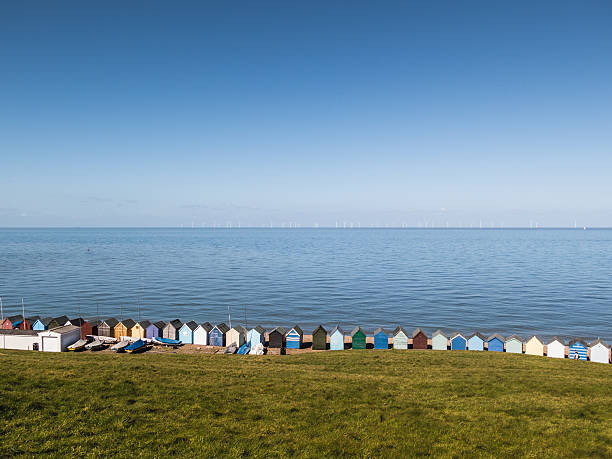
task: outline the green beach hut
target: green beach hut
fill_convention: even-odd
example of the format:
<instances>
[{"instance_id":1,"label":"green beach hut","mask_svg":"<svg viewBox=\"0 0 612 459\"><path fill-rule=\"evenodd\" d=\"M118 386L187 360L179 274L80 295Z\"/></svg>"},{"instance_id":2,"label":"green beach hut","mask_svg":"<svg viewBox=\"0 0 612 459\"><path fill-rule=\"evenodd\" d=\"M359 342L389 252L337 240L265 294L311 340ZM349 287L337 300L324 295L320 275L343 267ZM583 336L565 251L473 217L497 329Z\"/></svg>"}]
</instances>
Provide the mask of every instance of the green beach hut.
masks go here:
<instances>
[{"instance_id":1,"label":"green beach hut","mask_svg":"<svg viewBox=\"0 0 612 459\"><path fill-rule=\"evenodd\" d=\"M352 344L351 349L366 349L366 333L362 330L360 326L356 326L351 333L352 340Z\"/></svg>"}]
</instances>

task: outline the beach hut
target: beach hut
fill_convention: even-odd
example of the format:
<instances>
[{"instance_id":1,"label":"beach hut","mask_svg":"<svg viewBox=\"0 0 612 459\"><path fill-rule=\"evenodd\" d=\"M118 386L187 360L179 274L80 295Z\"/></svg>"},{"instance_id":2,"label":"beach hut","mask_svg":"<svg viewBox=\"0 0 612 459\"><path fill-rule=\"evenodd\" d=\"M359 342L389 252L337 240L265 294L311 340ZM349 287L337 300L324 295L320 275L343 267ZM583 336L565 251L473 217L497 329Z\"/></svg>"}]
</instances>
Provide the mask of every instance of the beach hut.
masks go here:
<instances>
[{"instance_id":1,"label":"beach hut","mask_svg":"<svg viewBox=\"0 0 612 459\"><path fill-rule=\"evenodd\" d=\"M468 350L475 351L484 351L485 336L478 332L475 332L469 337L468 342Z\"/></svg>"},{"instance_id":2,"label":"beach hut","mask_svg":"<svg viewBox=\"0 0 612 459\"><path fill-rule=\"evenodd\" d=\"M412 349L417 350L428 350L428 337L422 329L418 328L413 331L412 336Z\"/></svg>"},{"instance_id":3,"label":"beach hut","mask_svg":"<svg viewBox=\"0 0 612 459\"><path fill-rule=\"evenodd\" d=\"M565 358L566 354L565 353L566 345L565 341L557 337L553 337L547 344L547 351L546 353L548 357L557 358Z\"/></svg>"},{"instance_id":4,"label":"beach hut","mask_svg":"<svg viewBox=\"0 0 612 459\"><path fill-rule=\"evenodd\" d=\"M525 349L525 353L530 355L534 355L543 356L544 354L544 344L542 340L535 335L534 335L526 342Z\"/></svg>"},{"instance_id":5,"label":"beach hut","mask_svg":"<svg viewBox=\"0 0 612 459\"><path fill-rule=\"evenodd\" d=\"M327 346L327 333L325 329L321 324L312 332L312 350L326 350Z\"/></svg>"},{"instance_id":6,"label":"beach hut","mask_svg":"<svg viewBox=\"0 0 612 459\"><path fill-rule=\"evenodd\" d=\"M65 352L69 346L81 339L81 333L79 327L72 325L64 325L66 326L57 327L53 329L38 332L40 339L40 351L47 352Z\"/></svg>"},{"instance_id":7,"label":"beach hut","mask_svg":"<svg viewBox=\"0 0 612 459\"><path fill-rule=\"evenodd\" d=\"M288 331L285 336L286 343L286 347L292 349L301 349L303 342L303 332L301 328L297 325L296 325Z\"/></svg>"},{"instance_id":8,"label":"beach hut","mask_svg":"<svg viewBox=\"0 0 612 459\"><path fill-rule=\"evenodd\" d=\"M162 337L164 338L178 340L178 335L179 331L183 324L178 318L167 323L164 327L162 333Z\"/></svg>"},{"instance_id":9,"label":"beach hut","mask_svg":"<svg viewBox=\"0 0 612 459\"><path fill-rule=\"evenodd\" d=\"M605 363L609 363L610 359L610 348L605 342L598 338L598 339L594 341L589 344L590 354L590 359L592 362Z\"/></svg>"},{"instance_id":10,"label":"beach hut","mask_svg":"<svg viewBox=\"0 0 612 459\"><path fill-rule=\"evenodd\" d=\"M362 330L360 326L356 326L351 333L351 349L366 349L366 333Z\"/></svg>"},{"instance_id":11,"label":"beach hut","mask_svg":"<svg viewBox=\"0 0 612 459\"><path fill-rule=\"evenodd\" d=\"M68 321L66 325L71 325L78 326L81 331L81 339L86 339L87 336L97 334L97 326L96 329L96 333L94 333L92 324L82 318L75 318Z\"/></svg>"},{"instance_id":12,"label":"beach hut","mask_svg":"<svg viewBox=\"0 0 612 459\"><path fill-rule=\"evenodd\" d=\"M42 318L35 321L32 326L32 330L39 331L45 330L48 329L48 326L52 319L53 318Z\"/></svg>"},{"instance_id":13,"label":"beach hut","mask_svg":"<svg viewBox=\"0 0 612 459\"><path fill-rule=\"evenodd\" d=\"M374 331L374 349L389 349L389 334L384 328L379 328Z\"/></svg>"},{"instance_id":14,"label":"beach hut","mask_svg":"<svg viewBox=\"0 0 612 459\"><path fill-rule=\"evenodd\" d=\"M40 338L38 334L40 332L33 330L21 330L17 328L15 329L0 329L0 349L27 350L33 350L37 351L40 350Z\"/></svg>"},{"instance_id":15,"label":"beach hut","mask_svg":"<svg viewBox=\"0 0 612 459\"><path fill-rule=\"evenodd\" d=\"M330 333L330 350L345 350L345 333L338 325Z\"/></svg>"},{"instance_id":16,"label":"beach hut","mask_svg":"<svg viewBox=\"0 0 612 459\"><path fill-rule=\"evenodd\" d=\"M246 331L241 325L236 325L227 332L226 337L226 343L228 346L232 344L236 344L236 346L241 347L245 343Z\"/></svg>"},{"instance_id":17,"label":"beach hut","mask_svg":"<svg viewBox=\"0 0 612 459\"><path fill-rule=\"evenodd\" d=\"M247 342L251 342L251 347L253 347L260 343L265 346L265 330L260 324L254 328L247 331Z\"/></svg>"},{"instance_id":18,"label":"beach hut","mask_svg":"<svg viewBox=\"0 0 612 459\"><path fill-rule=\"evenodd\" d=\"M135 326L136 322L133 319L129 318L118 323L115 327L114 333L115 333L114 337L118 340L120 340L122 336L126 337L130 337L132 328Z\"/></svg>"},{"instance_id":19,"label":"beach hut","mask_svg":"<svg viewBox=\"0 0 612 459\"><path fill-rule=\"evenodd\" d=\"M115 337L114 330L118 322L115 318L109 318L102 321L98 326L98 335L108 337Z\"/></svg>"},{"instance_id":20,"label":"beach hut","mask_svg":"<svg viewBox=\"0 0 612 459\"><path fill-rule=\"evenodd\" d=\"M588 347L586 343L579 339L575 339L569 342L569 358L577 360L587 360L587 351Z\"/></svg>"},{"instance_id":21,"label":"beach hut","mask_svg":"<svg viewBox=\"0 0 612 459\"><path fill-rule=\"evenodd\" d=\"M285 338L286 332L285 328L281 327L277 327L268 333L268 347L273 348L285 348L286 344Z\"/></svg>"},{"instance_id":22,"label":"beach hut","mask_svg":"<svg viewBox=\"0 0 612 459\"><path fill-rule=\"evenodd\" d=\"M53 318L49 324L48 329L56 328L58 327L62 327L67 324L69 320L67 316L63 315L58 317Z\"/></svg>"},{"instance_id":23,"label":"beach hut","mask_svg":"<svg viewBox=\"0 0 612 459\"><path fill-rule=\"evenodd\" d=\"M135 322L134 326L130 329L130 336L136 338L146 338L146 329L151 325L150 321L146 320L142 320L138 322Z\"/></svg>"},{"instance_id":24,"label":"beach hut","mask_svg":"<svg viewBox=\"0 0 612 459\"><path fill-rule=\"evenodd\" d=\"M204 323L199 325L194 331L193 344L204 345L209 345L209 334L213 327L208 321Z\"/></svg>"},{"instance_id":25,"label":"beach hut","mask_svg":"<svg viewBox=\"0 0 612 459\"><path fill-rule=\"evenodd\" d=\"M183 324L178 333L179 339L183 344L193 344L194 331L199 326L195 321L190 321L184 324Z\"/></svg>"},{"instance_id":26,"label":"beach hut","mask_svg":"<svg viewBox=\"0 0 612 459\"><path fill-rule=\"evenodd\" d=\"M22 329L21 325L23 321L23 317L20 315L13 315L15 316L10 316L4 319L2 323L2 329L8 330L13 329Z\"/></svg>"},{"instance_id":27,"label":"beach hut","mask_svg":"<svg viewBox=\"0 0 612 459\"><path fill-rule=\"evenodd\" d=\"M467 348L467 340L465 336L458 332L455 332L450 339L450 349L453 350L466 350Z\"/></svg>"},{"instance_id":28,"label":"beach hut","mask_svg":"<svg viewBox=\"0 0 612 459\"><path fill-rule=\"evenodd\" d=\"M163 328L165 327L166 323L163 321L158 321L154 323L150 323L146 328L145 331L145 337L149 339L160 337L163 335Z\"/></svg>"},{"instance_id":29,"label":"beach hut","mask_svg":"<svg viewBox=\"0 0 612 459\"><path fill-rule=\"evenodd\" d=\"M398 326L393 332L393 349L399 349L404 350L408 349L408 334L402 326Z\"/></svg>"},{"instance_id":30,"label":"beach hut","mask_svg":"<svg viewBox=\"0 0 612 459\"><path fill-rule=\"evenodd\" d=\"M487 342L488 347L488 351L500 352L504 352L504 344L505 340L502 336L498 334L495 334L488 337Z\"/></svg>"},{"instance_id":31,"label":"beach hut","mask_svg":"<svg viewBox=\"0 0 612 459\"><path fill-rule=\"evenodd\" d=\"M222 323L217 325L212 328L209 334L209 345L221 347L225 347L226 343L226 334L229 329L225 323Z\"/></svg>"},{"instance_id":32,"label":"beach hut","mask_svg":"<svg viewBox=\"0 0 612 459\"><path fill-rule=\"evenodd\" d=\"M506 353L516 353L523 354L523 339L517 335L512 335L506 339Z\"/></svg>"},{"instance_id":33,"label":"beach hut","mask_svg":"<svg viewBox=\"0 0 612 459\"><path fill-rule=\"evenodd\" d=\"M432 350L448 350L448 338L446 334L440 330L436 330L432 336Z\"/></svg>"}]
</instances>

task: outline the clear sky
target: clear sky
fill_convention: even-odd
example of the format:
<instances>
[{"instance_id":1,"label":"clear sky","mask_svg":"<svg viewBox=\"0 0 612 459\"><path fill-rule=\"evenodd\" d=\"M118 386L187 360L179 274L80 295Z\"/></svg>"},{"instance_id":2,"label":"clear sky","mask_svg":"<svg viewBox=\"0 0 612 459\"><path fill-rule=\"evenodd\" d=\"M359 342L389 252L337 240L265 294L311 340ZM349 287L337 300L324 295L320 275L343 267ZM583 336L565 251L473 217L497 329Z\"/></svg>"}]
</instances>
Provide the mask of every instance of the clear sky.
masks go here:
<instances>
[{"instance_id":1,"label":"clear sky","mask_svg":"<svg viewBox=\"0 0 612 459\"><path fill-rule=\"evenodd\" d=\"M0 2L0 226L131 226L224 225L341 224L474 225L574 225L612 226L612 5L611 1L425 2L325 2L248 1L216 2Z\"/></svg>"}]
</instances>

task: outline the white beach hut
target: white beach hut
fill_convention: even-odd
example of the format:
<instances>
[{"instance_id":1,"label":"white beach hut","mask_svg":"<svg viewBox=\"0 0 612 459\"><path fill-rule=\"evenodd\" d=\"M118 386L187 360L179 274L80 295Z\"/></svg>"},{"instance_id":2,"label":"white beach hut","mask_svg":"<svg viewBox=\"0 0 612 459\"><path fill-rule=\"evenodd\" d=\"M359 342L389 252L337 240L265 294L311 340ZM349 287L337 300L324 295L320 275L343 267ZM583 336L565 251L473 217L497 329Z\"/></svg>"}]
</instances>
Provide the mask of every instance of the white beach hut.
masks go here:
<instances>
[{"instance_id":1,"label":"white beach hut","mask_svg":"<svg viewBox=\"0 0 612 459\"><path fill-rule=\"evenodd\" d=\"M67 325L59 327L50 330L46 330L38 333L41 339L40 344L40 350L44 352L65 352L69 346L81 339L81 333L79 327L71 325Z\"/></svg>"},{"instance_id":2,"label":"white beach hut","mask_svg":"<svg viewBox=\"0 0 612 459\"><path fill-rule=\"evenodd\" d=\"M506 353L516 353L523 354L523 339L517 335L512 335L506 339Z\"/></svg>"},{"instance_id":3,"label":"white beach hut","mask_svg":"<svg viewBox=\"0 0 612 459\"><path fill-rule=\"evenodd\" d=\"M212 326L209 322L205 322L205 323L198 325L194 331L193 340L193 344L202 345L209 345L208 336L209 332L212 330Z\"/></svg>"},{"instance_id":4,"label":"white beach hut","mask_svg":"<svg viewBox=\"0 0 612 459\"><path fill-rule=\"evenodd\" d=\"M542 340L535 335L526 342L525 349L525 353L531 355L544 356L544 344Z\"/></svg>"},{"instance_id":5,"label":"white beach hut","mask_svg":"<svg viewBox=\"0 0 612 459\"><path fill-rule=\"evenodd\" d=\"M610 363L610 348L605 342L600 339L597 339L589 344L590 356L590 360L594 362L603 363Z\"/></svg>"},{"instance_id":6,"label":"white beach hut","mask_svg":"<svg viewBox=\"0 0 612 459\"><path fill-rule=\"evenodd\" d=\"M557 337L553 337L547 344L547 356L554 358L565 358L565 350L566 346L565 342L561 339Z\"/></svg>"},{"instance_id":7,"label":"white beach hut","mask_svg":"<svg viewBox=\"0 0 612 459\"><path fill-rule=\"evenodd\" d=\"M446 334L440 330L438 330L433 333L432 338L432 349L435 350L447 350L448 348L448 338Z\"/></svg>"}]
</instances>

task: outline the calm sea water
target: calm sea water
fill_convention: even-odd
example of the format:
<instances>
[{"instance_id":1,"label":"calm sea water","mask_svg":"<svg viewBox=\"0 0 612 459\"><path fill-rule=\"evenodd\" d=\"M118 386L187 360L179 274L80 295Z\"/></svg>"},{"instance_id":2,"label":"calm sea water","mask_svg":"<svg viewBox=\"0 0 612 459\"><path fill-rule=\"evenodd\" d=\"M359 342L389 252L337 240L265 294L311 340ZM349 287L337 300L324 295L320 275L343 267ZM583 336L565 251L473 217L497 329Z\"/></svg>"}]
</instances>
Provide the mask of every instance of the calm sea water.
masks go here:
<instances>
[{"instance_id":1,"label":"calm sea water","mask_svg":"<svg viewBox=\"0 0 612 459\"><path fill-rule=\"evenodd\" d=\"M229 305L233 323L244 323L245 307L249 327L259 323L266 327L298 323L308 332L320 323L349 329L358 324L371 330L379 326L452 330L551 335L612 338L612 230L517 230L313 229L188 229L0 229L0 292L4 305L4 315L21 312L21 296L25 301L26 315L105 317L137 318L139 302L141 318L227 322Z\"/></svg>"}]
</instances>

